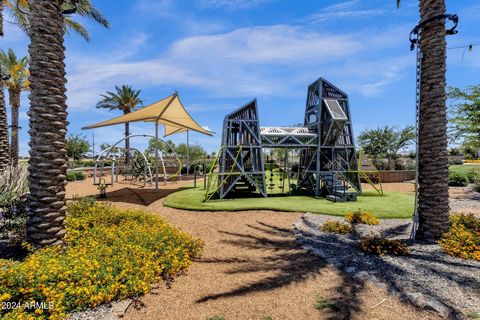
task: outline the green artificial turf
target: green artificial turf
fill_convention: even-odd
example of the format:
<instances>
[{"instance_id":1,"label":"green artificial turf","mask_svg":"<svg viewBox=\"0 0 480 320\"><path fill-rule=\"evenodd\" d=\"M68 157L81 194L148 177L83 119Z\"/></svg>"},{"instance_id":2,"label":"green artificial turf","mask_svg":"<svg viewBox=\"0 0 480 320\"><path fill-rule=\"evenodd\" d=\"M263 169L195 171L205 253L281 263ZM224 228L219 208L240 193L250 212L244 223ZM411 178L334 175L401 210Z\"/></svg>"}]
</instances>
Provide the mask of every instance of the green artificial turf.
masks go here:
<instances>
[{"instance_id":1,"label":"green artificial turf","mask_svg":"<svg viewBox=\"0 0 480 320\"><path fill-rule=\"evenodd\" d=\"M452 172L456 172L462 174L467 174L470 172L475 172L480 175L480 165L476 164L464 164L462 165L452 165L449 167L449 171Z\"/></svg>"},{"instance_id":2,"label":"green artificial turf","mask_svg":"<svg viewBox=\"0 0 480 320\"><path fill-rule=\"evenodd\" d=\"M341 216L350 211L361 209L362 210L374 213L377 218L410 218L413 212L414 200L414 195L412 194L393 192L387 192L383 197L374 192L366 192L358 198L357 202L334 203L323 198L317 199L313 197L305 196L274 196L266 198L260 197L214 200L203 202L205 194L204 190L200 188L196 189L192 188L174 193L165 198L164 205L169 207L188 210L201 211L228 211L259 210L261 209L270 210L296 212L309 212Z\"/></svg>"}]
</instances>

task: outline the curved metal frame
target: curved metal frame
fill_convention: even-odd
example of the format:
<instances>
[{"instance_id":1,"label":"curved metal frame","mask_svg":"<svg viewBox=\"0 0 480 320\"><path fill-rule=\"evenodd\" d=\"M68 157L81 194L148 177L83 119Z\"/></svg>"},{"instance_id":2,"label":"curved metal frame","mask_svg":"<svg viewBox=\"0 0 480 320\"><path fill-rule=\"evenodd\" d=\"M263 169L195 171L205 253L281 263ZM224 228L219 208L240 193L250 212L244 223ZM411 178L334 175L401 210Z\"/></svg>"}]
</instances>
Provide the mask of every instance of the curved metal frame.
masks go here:
<instances>
[{"instance_id":1,"label":"curved metal frame","mask_svg":"<svg viewBox=\"0 0 480 320\"><path fill-rule=\"evenodd\" d=\"M94 178L94 184L96 184L98 162L103 159L107 159L111 152L115 148L126 150L121 147L116 147L121 143L127 139L138 137L151 137L164 144L170 149L179 163L180 166L179 171L174 175L177 176L181 172L181 168L182 164L176 152L172 146L165 141L159 138L152 135L144 134L135 134L123 138L111 146L101 152L97 157L95 161L94 172L93 176ZM168 179L166 173L164 161L162 156L162 152L159 151L158 154L160 158L164 172L164 180L166 185ZM115 164L116 160L114 156L112 160L112 165L111 184L113 187L113 178L115 170ZM143 157L147 164L148 160L146 156L143 152L136 148L130 148L131 150L135 150L139 152ZM153 176L149 165L148 168L151 183L152 185L152 178ZM103 168L105 163L103 163L101 169L101 173L103 176ZM158 181L158 174L155 179Z\"/></svg>"}]
</instances>

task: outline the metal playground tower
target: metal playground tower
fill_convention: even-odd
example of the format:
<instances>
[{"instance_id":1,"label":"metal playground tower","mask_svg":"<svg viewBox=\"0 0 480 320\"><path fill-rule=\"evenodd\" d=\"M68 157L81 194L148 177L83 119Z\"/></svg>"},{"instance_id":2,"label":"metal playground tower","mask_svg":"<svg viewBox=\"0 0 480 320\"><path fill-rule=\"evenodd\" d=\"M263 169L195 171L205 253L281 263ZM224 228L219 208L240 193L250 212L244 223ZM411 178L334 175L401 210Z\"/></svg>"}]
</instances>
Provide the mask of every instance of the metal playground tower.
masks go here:
<instances>
[{"instance_id":1,"label":"metal playground tower","mask_svg":"<svg viewBox=\"0 0 480 320\"><path fill-rule=\"evenodd\" d=\"M317 197L323 196L332 201L354 201L361 190L348 97L345 93L323 78L319 78L308 87L306 106L303 127L275 127L261 128L258 114L257 101L253 100L225 117L223 125L222 146L213 167L218 166L218 172L211 172L208 178L205 201L217 196L222 199L239 190L256 191L267 198L267 186L265 174L263 148L284 148L288 150L295 149L299 152L299 162L297 171L290 174L295 174L297 181L296 188L310 193Z\"/></svg>"}]
</instances>

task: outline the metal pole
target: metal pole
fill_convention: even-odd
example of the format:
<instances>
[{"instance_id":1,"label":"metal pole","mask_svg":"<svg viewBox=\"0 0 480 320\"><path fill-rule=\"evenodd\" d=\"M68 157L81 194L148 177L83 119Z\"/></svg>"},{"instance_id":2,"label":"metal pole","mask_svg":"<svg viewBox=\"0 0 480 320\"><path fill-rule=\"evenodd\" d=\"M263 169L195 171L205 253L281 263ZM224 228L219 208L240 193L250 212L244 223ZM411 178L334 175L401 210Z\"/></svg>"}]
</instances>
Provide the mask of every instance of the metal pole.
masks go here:
<instances>
[{"instance_id":1,"label":"metal pole","mask_svg":"<svg viewBox=\"0 0 480 320\"><path fill-rule=\"evenodd\" d=\"M92 142L93 148L92 146L93 159L95 159L95 141L94 132L92 132Z\"/></svg>"},{"instance_id":2,"label":"metal pole","mask_svg":"<svg viewBox=\"0 0 480 320\"><path fill-rule=\"evenodd\" d=\"M157 191L159 190L158 181L158 121L156 121L155 124L155 189Z\"/></svg>"},{"instance_id":3,"label":"metal pole","mask_svg":"<svg viewBox=\"0 0 480 320\"><path fill-rule=\"evenodd\" d=\"M189 132L188 129L186 133L187 135L186 156L186 162L187 168L186 173L188 176L189 172L189 165L190 167L189 160Z\"/></svg>"}]
</instances>

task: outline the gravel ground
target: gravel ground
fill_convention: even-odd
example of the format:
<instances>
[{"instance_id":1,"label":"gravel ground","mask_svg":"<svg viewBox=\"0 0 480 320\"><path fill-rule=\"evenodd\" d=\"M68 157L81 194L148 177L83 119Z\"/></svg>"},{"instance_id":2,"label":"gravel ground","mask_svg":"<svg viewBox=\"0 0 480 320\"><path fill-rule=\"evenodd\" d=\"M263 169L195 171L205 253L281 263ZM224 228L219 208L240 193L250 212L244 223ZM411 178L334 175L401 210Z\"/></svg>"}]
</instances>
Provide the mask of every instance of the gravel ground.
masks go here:
<instances>
[{"instance_id":1,"label":"gravel ground","mask_svg":"<svg viewBox=\"0 0 480 320\"><path fill-rule=\"evenodd\" d=\"M297 240L306 248L311 249L311 252L324 258L331 264L357 278L370 277L378 280L389 288L390 292L398 294L415 305L429 309L433 309L445 316L450 312L449 317L457 319L465 319L464 314L471 312L480 312L480 262L455 258L445 254L441 251L438 245L415 244L411 246L412 253L408 256L403 257L366 255L359 251L356 240L370 233L380 233L391 239L408 239L411 228L411 221L402 219L385 219L377 226L357 225L353 234L342 236L322 232L318 229L326 220L343 220L342 218L306 213L296 225Z\"/></svg>"},{"instance_id":2,"label":"gravel ground","mask_svg":"<svg viewBox=\"0 0 480 320\"><path fill-rule=\"evenodd\" d=\"M472 191L473 186L467 187L450 187L450 203L451 211L454 212L472 213L478 217L480 217L480 193Z\"/></svg>"}]
</instances>

